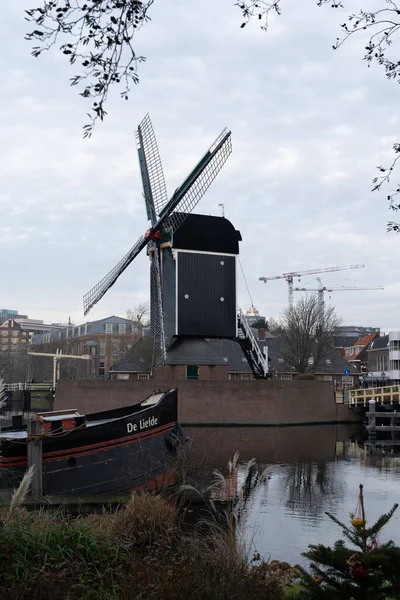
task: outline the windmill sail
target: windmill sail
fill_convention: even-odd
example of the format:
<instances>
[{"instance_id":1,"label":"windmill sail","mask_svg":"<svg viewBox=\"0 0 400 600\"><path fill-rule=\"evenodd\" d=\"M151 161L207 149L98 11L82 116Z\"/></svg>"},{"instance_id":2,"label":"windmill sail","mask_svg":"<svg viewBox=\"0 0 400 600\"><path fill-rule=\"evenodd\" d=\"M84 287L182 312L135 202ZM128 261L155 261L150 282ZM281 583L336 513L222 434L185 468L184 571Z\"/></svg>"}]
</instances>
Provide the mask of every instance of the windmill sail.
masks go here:
<instances>
[{"instance_id":1,"label":"windmill sail","mask_svg":"<svg viewBox=\"0 0 400 600\"><path fill-rule=\"evenodd\" d=\"M168 224L172 226L173 232L177 230L183 222L187 214L191 213L204 195L228 158L232 151L231 136L231 131L224 129L190 174L176 191L160 215L161 219L168 218Z\"/></svg>"},{"instance_id":2,"label":"windmill sail","mask_svg":"<svg viewBox=\"0 0 400 600\"><path fill-rule=\"evenodd\" d=\"M161 258L160 241L163 229L168 227L175 231L180 227L188 214L192 212L219 172L232 151L231 140L231 132L225 129L221 133L179 188L177 188L169 201L167 195L163 171L156 140L150 119L147 114L136 131L138 153L147 211L152 227L145 235L141 236L134 246L108 274L83 297L84 315L101 299L122 273L147 244L150 243L151 269L151 331L154 342L153 371L157 366L166 363L166 340L164 326L163 301L163 293L161 279Z\"/></svg>"},{"instance_id":3,"label":"windmill sail","mask_svg":"<svg viewBox=\"0 0 400 600\"><path fill-rule=\"evenodd\" d=\"M138 127L136 133L136 140L140 166L143 186L144 195L146 203L147 216L154 226L156 222L156 218L167 203L168 198L162 166L161 160L155 135L149 115L147 114Z\"/></svg>"},{"instance_id":4,"label":"windmill sail","mask_svg":"<svg viewBox=\"0 0 400 600\"><path fill-rule=\"evenodd\" d=\"M86 315L89 311L105 294L108 290L116 281L121 274L141 251L146 246L147 242L144 235L142 235L131 249L111 271L95 286L83 297L84 315Z\"/></svg>"},{"instance_id":5,"label":"windmill sail","mask_svg":"<svg viewBox=\"0 0 400 600\"><path fill-rule=\"evenodd\" d=\"M150 297L151 301L150 306L150 324L151 336L153 340L152 373L154 374L156 368L165 364L166 360L166 349L164 323L164 318L162 300L162 292L160 268L160 260L159 251L155 243L153 245L150 254L151 258L150 281Z\"/></svg>"}]
</instances>

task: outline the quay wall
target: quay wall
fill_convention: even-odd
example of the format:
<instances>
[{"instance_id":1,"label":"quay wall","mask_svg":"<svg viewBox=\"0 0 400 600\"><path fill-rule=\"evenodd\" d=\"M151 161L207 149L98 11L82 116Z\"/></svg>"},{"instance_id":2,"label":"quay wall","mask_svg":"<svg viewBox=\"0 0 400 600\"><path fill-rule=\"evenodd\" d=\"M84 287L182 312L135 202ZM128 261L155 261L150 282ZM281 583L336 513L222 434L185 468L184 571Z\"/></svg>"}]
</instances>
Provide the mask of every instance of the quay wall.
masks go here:
<instances>
[{"instance_id":1,"label":"quay wall","mask_svg":"<svg viewBox=\"0 0 400 600\"><path fill-rule=\"evenodd\" d=\"M229 425L294 425L303 424L356 422L361 420L359 415L354 414L346 405L336 404L331 382L308 380L276 381L186 380L173 381L153 380L113 380L60 380L57 386L54 405L54 410L74 408L83 413L95 412L138 403L155 391L177 387L179 395L179 421L185 425Z\"/></svg>"}]
</instances>

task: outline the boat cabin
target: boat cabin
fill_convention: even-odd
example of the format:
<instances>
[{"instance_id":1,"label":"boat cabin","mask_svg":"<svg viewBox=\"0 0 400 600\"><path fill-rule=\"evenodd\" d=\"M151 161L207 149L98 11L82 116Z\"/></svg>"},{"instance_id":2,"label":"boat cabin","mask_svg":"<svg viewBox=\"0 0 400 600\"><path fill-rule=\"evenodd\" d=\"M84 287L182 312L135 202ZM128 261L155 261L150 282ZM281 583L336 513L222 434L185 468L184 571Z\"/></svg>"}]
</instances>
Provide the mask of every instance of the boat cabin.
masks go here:
<instances>
[{"instance_id":1,"label":"boat cabin","mask_svg":"<svg viewBox=\"0 0 400 600\"><path fill-rule=\"evenodd\" d=\"M41 431L44 433L59 433L86 426L86 416L81 414L75 409L71 409L67 410L63 410L48 412L36 413L36 420L41 421Z\"/></svg>"}]
</instances>

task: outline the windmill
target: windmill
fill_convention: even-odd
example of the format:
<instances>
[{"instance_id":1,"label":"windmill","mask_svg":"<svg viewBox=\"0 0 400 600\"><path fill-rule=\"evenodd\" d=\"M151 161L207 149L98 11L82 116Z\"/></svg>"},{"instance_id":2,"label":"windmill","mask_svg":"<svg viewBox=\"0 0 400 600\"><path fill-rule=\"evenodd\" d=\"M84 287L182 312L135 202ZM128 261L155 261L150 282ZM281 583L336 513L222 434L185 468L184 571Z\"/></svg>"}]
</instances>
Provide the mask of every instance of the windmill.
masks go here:
<instances>
[{"instance_id":1,"label":"windmill","mask_svg":"<svg viewBox=\"0 0 400 600\"><path fill-rule=\"evenodd\" d=\"M168 200L163 170L155 135L149 115L146 115L137 128L136 139L146 210L150 227L111 271L83 297L85 315L106 293L130 264L146 246L150 261L150 326L153 345L152 371L166 362L166 351L174 336L211 337L235 337L237 332L236 295L236 256L240 234L227 219L190 214L206 192L231 153L231 132L224 129L191 172Z\"/></svg>"}]
</instances>

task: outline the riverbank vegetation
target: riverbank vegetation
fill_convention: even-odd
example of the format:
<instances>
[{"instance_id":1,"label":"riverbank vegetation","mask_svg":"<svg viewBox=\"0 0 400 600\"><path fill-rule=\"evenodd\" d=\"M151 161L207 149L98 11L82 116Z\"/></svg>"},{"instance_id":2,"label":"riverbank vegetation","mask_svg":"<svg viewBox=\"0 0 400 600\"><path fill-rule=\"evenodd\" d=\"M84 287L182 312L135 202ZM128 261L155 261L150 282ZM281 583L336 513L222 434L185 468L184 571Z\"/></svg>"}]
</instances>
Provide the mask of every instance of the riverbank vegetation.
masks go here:
<instances>
[{"instance_id":1,"label":"riverbank vegetation","mask_svg":"<svg viewBox=\"0 0 400 600\"><path fill-rule=\"evenodd\" d=\"M268 468L261 472L251 460L238 479L237 463L239 457L237 453L228 466L227 476L214 470L215 484L209 488L208 512L197 522L187 522L188 493L201 494L190 483L190 470L185 470L186 483L162 493L136 493L115 511L104 509L101 514L72 517L63 509L28 510L22 506L33 474L30 469L9 504L0 508L0 599L8 600L243 600L301 600L325 598L341 600L375 599L384 600L400 597L400 550L391 543L379 544L378 535L396 510L397 505L374 524L367 527L361 485L359 505L348 526L329 515L339 526L352 547L346 547L343 541L339 541L331 548L320 545L311 546L304 556L310 560L310 571L275 560L265 561L246 544L245 527L246 504L257 486L270 477Z\"/></svg>"},{"instance_id":2,"label":"riverbank vegetation","mask_svg":"<svg viewBox=\"0 0 400 600\"><path fill-rule=\"evenodd\" d=\"M282 581L290 582L291 567L277 563L253 565L239 552L231 531L214 525L205 532L203 528L188 528L183 526L176 501L143 493L132 496L131 500L117 512L72 519L61 512L55 514L48 511L32 512L16 507L11 514L9 508L2 508L0 534L0 597L4 600L112 600L154 599L179 600L189 599L214 600L229 598L233 600L263 600L267 598L284 599Z\"/></svg>"},{"instance_id":3,"label":"riverbank vegetation","mask_svg":"<svg viewBox=\"0 0 400 600\"><path fill-rule=\"evenodd\" d=\"M188 447L177 462L178 485L152 493L136 493L117 510L104 510L101 514L70 517L66 510L48 508L32 512L22 506L33 474L28 472L9 504L0 508L0 599L5 600L190 600L267 600L283 600L298 571L280 561L262 562L259 557L252 557L242 535L242 515L251 491L268 476L266 471L260 475L254 461L249 461L242 485L237 485L238 452L229 464L227 476L214 469L214 483L197 487L193 485L206 471L207 457L194 454ZM205 503L203 494L206 487L209 500ZM192 518L195 511L198 518Z\"/></svg>"}]
</instances>

